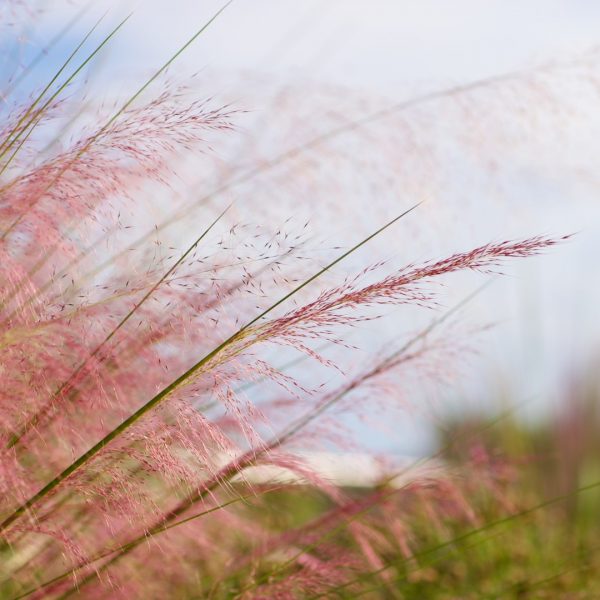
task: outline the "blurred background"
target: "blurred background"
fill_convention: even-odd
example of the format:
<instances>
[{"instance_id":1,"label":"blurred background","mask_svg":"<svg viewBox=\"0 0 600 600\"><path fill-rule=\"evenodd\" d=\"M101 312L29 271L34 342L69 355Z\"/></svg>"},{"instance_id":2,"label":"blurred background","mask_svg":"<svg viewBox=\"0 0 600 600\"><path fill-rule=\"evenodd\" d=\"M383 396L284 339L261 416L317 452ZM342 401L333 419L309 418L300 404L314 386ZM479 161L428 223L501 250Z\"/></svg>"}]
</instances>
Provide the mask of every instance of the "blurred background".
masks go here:
<instances>
[{"instance_id":1,"label":"blurred background","mask_svg":"<svg viewBox=\"0 0 600 600\"><path fill-rule=\"evenodd\" d=\"M407 2L395 0L235 0L170 67L168 79L192 85L195 94L243 110L234 120L238 130L213 144L214 154L200 170L194 161L180 176L181 190L218 188L219 178L275 161L263 174L229 189L212 209L235 200L235 218L281 223L290 215L299 223L310 222L315 239L329 247L348 244L419 201L425 203L393 230L365 248L338 276L382 259L399 266L466 250L483 243L543 234L576 236L543 256L505 265L502 277L472 275L448 278L438 296L441 314L489 279L494 280L463 308L459 321L469 334L468 350L460 342L443 378L432 389L411 391L411 411L384 442L370 430L361 435L366 446L384 444L399 454L426 454L436 447L440 425L449 415L486 414L513 408L519 420L537 428L583 402L581 390L593 387L598 368L600 341L600 212L599 193L600 121L600 4L570 0ZM89 69L85 86L91 115L99 102L131 94L222 6L222 2L187 0L89 3L54 0L41 4L45 18L29 20L29 31L12 30L1 43L8 48L18 35L20 55L4 53L5 66L27 63L67 25L69 32L48 50L49 63L58 64L107 9L99 29L105 32L131 10L132 16ZM436 317L431 312L400 307L354 334L353 341L366 356L375 350L374 338L401 338ZM192 235L193 218L169 232L173 239ZM40 68L32 72L24 90L36 86L48 73ZM168 214L173 198L163 198L163 211Z\"/></svg>"}]
</instances>

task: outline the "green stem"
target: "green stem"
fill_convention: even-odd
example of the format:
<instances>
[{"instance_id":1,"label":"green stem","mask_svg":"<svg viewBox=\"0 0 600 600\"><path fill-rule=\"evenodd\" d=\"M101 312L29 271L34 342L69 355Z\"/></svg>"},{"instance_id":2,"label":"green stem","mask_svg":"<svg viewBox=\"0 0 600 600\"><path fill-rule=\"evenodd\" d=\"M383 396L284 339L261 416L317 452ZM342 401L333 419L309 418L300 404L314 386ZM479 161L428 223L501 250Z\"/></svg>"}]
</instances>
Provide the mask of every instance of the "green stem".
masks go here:
<instances>
[{"instance_id":1,"label":"green stem","mask_svg":"<svg viewBox=\"0 0 600 600\"><path fill-rule=\"evenodd\" d=\"M253 325L334 266L415 209L419 203L405 211L345 252L333 261L288 293L247 323L206 355L147 402L65 469L32 497L15 509L0 525L1 533L27 511L44 498L71 475L86 464L112 441L132 426L141 418L228 347L244 337Z\"/></svg>"},{"instance_id":2,"label":"green stem","mask_svg":"<svg viewBox=\"0 0 600 600\"><path fill-rule=\"evenodd\" d=\"M67 379L58 389L44 406L23 425L20 430L11 437L8 444L8 448L11 448L18 443L21 438L37 425L41 418L43 418L53 406L54 401L67 387L74 379L85 367L118 332L122 328L141 306L145 303L164 281L175 271L211 230L223 216L228 209L226 209L213 221L193 243L132 308L121 320L105 338L77 368L72 373Z\"/></svg>"}]
</instances>

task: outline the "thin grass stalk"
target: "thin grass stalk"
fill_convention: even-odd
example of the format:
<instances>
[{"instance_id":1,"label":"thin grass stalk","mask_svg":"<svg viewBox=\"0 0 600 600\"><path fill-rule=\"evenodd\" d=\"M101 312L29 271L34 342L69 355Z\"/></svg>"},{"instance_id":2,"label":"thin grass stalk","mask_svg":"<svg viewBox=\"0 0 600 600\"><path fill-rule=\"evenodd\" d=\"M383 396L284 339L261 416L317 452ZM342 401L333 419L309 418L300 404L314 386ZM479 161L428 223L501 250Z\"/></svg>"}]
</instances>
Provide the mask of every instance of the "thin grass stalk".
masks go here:
<instances>
[{"instance_id":1,"label":"thin grass stalk","mask_svg":"<svg viewBox=\"0 0 600 600\"><path fill-rule=\"evenodd\" d=\"M474 528L465 533L419 552L414 553L409 557L391 561L387 563L381 568L359 576L337 587L337 589L344 589L356 583L360 583L364 577L379 574L394 566L399 566L417 558L428 556L463 541L467 540L476 535L514 521L532 514L539 510L555 505L583 493L600 487L600 480L578 488L570 492L547 500L530 507L501 518L489 522L480 527ZM328 594L319 594L311 597L311 600L315 600L323 597Z\"/></svg>"},{"instance_id":2,"label":"thin grass stalk","mask_svg":"<svg viewBox=\"0 0 600 600\"><path fill-rule=\"evenodd\" d=\"M93 136L85 146L81 148L74 158L64 164L51 182L47 186L44 191L39 194L20 215L16 217L10 225L4 230L0 236L0 241L4 240L35 206L44 194L48 192L83 154L88 151L92 144L99 136ZM42 113L77 75L108 42L127 21L131 15L129 15L118 24L102 41L67 80L51 97L32 118L31 123L38 122L36 120ZM1 191L5 191L15 184L11 183ZM19 181L16 178L13 182ZM5 148L3 154L7 149Z\"/></svg>"},{"instance_id":3,"label":"thin grass stalk","mask_svg":"<svg viewBox=\"0 0 600 600\"><path fill-rule=\"evenodd\" d=\"M546 586L547 584L560 578L567 574L573 573L582 570L589 570L595 568L591 565L585 564L584 560L594 554L600 551L600 545L595 547L582 551L576 553L578 565L555 573L550 576L535 580L528 580L526 588L530 591ZM507 597L516 595L519 591L519 584L513 584L493 594L488 594L481 597L487 599Z\"/></svg>"},{"instance_id":4,"label":"thin grass stalk","mask_svg":"<svg viewBox=\"0 0 600 600\"><path fill-rule=\"evenodd\" d=\"M522 408L525 402L502 413L489 421L475 432L466 432L454 439L431 455L416 460L399 471L390 474L381 482L381 486L384 487L396 479L407 475L413 470L423 466L435 459L439 458L455 444L460 439L471 437L492 427L504 419L509 417L518 409ZM320 536L311 544L304 547L269 573L269 577L281 572L292 565L303 555L320 546L324 540L334 535L346 527L352 521L353 521L378 504L374 503L360 510L343 523L334 527ZM252 584L239 592L239 595L251 590L266 582L266 578L262 580L257 580ZM383 500L389 498L396 494L399 490L393 488L381 495L380 499Z\"/></svg>"},{"instance_id":5,"label":"thin grass stalk","mask_svg":"<svg viewBox=\"0 0 600 600\"><path fill-rule=\"evenodd\" d=\"M99 576L101 572L155 534L153 532L160 533L161 528L183 514L196 503L202 500L218 486L224 483L243 469L253 465L264 454L280 445L290 437L284 434L261 449L250 451L239 460L234 468L233 463L224 469L214 478L214 482L206 484L202 491L182 501L180 505L149 530L143 535L127 543L127 547L122 550L108 563L86 577L87 583ZM408 474L412 470L424 465L440 456L458 440L456 439L429 457L419 459L397 472L389 474L380 484L383 488L397 478ZM347 521L321 536L310 546L305 547L274 570L270 570L269 577L283 571L290 566L303 554L320 545L325 538L331 536L348 525ZM482 289L488 284L484 284L481 288L466 298L435 322L439 325L463 305L469 301ZM494 418L489 420L486 425L480 428L479 432L489 428L511 415L519 406L506 411ZM375 506L375 502L356 512L349 520L355 520ZM433 329L433 322L430 326L415 336L412 343L416 343L425 335ZM386 499L400 492L396 488L382 492L380 499ZM238 593L239 595L257 587L263 580L258 580ZM470 437L477 432L464 433L462 437ZM316 418L313 412L306 417ZM339 396L338 400L345 396L347 392ZM307 418L306 423L310 422L313 418ZM174 521L179 524L184 521ZM299 426L293 428L299 430Z\"/></svg>"},{"instance_id":6,"label":"thin grass stalk","mask_svg":"<svg viewBox=\"0 0 600 600\"><path fill-rule=\"evenodd\" d=\"M25 435L52 409L54 400L64 391L73 380L120 330L138 310L166 280L198 246L201 242L212 229L221 219L228 209L224 210L202 233L186 251L174 263L130 310L101 342L95 348L85 360L80 363L68 378L58 389L47 403L31 418L24 424L22 428L11 437L8 444L8 448L12 448Z\"/></svg>"},{"instance_id":7,"label":"thin grass stalk","mask_svg":"<svg viewBox=\"0 0 600 600\"><path fill-rule=\"evenodd\" d=\"M162 529L156 531L152 536L146 535L131 541L105 550L95 555L83 564L60 574L48 581L35 588L29 590L14 598L13 600L19 600L61 582L94 563L108 557L116 552L127 552L151 537L196 520L240 502L246 502L259 496L263 496L276 491L286 489L286 485L279 485L261 491L236 497L228 501L163 526ZM91 581L89 574L79 583L75 587L75 591L78 591L84 586ZM67 590L62 597L67 597L71 592L71 590ZM93 578L98 576L98 571L95 571L91 574ZM100 567L103 569L109 565L109 563Z\"/></svg>"},{"instance_id":8,"label":"thin grass stalk","mask_svg":"<svg viewBox=\"0 0 600 600\"><path fill-rule=\"evenodd\" d=\"M71 160L67 162L47 187L29 207L14 220L5 232L0 236L0 241L4 239L21 221L43 195L47 192L58 182L65 172L91 148L94 143L143 93L161 74L165 72L168 68L216 19L234 0L230 0L218 11L161 67L116 111L100 130L96 132ZM52 249L48 249L33 268L33 274L42 268L53 255L59 245L57 241ZM98 47L87 60L91 60L92 56L102 47L131 16L130 13ZM81 256L85 256L96 247L96 243L85 249L74 262L75 265L81 260ZM12 293L12 297L18 292L18 288ZM99 240L105 239L106 235Z\"/></svg>"},{"instance_id":9,"label":"thin grass stalk","mask_svg":"<svg viewBox=\"0 0 600 600\"><path fill-rule=\"evenodd\" d=\"M216 19L234 0L228 0L185 44L179 48L177 52L144 83L108 120L87 142L75 155L72 159L66 162L54 179L49 185L46 191L55 185L74 163L79 160L108 129L142 94L150 86ZM104 40L72 76L73 78L125 23L132 16L129 14ZM4 233L0 236L0 240L4 239L21 221L27 213L38 202L34 201L22 214L17 217ZM66 86L66 82L48 102L45 106ZM44 262L52 255L53 251L45 255Z\"/></svg>"},{"instance_id":10,"label":"thin grass stalk","mask_svg":"<svg viewBox=\"0 0 600 600\"><path fill-rule=\"evenodd\" d=\"M379 362L375 367L346 386L326 402L297 420L262 448L249 450L241 457L233 461L216 475L211 482L204 485L201 490L192 494L166 515L145 534L130 542L114 557L97 571L87 576L86 581L90 581L112 565L146 539L163 530L165 525L176 519L218 487L240 472L256 463L261 457L283 445L287 441L326 410L342 399L357 387L380 373L394 363L398 358L449 318L469 302L487 286L488 282L481 286L412 338L398 350ZM403 473L391 475L390 481ZM295 560L286 561L285 565ZM407 468L402 472L408 472Z\"/></svg>"},{"instance_id":11,"label":"thin grass stalk","mask_svg":"<svg viewBox=\"0 0 600 600\"><path fill-rule=\"evenodd\" d=\"M25 113L19 120L12 130L7 136L6 140L0 144L0 159L2 159L28 128L33 129L42 117L48 108L77 76L85 67L110 40L119 30L131 16L127 17L112 30L65 81L58 88L38 110L34 111L35 108L76 55L104 18L104 15L95 24L76 47L71 54L35 100L30 105ZM4 173L9 163L5 163L0 171L0 176Z\"/></svg>"},{"instance_id":12,"label":"thin grass stalk","mask_svg":"<svg viewBox=\"0 0 600 600\"><path fill-rule=\"evenodd\" d=\"M402 213L368 236L281 298L250 321L225 340L157 394L145 404L65 469L31 498L22 504L0 524L0 534L22 515L50 493L64 480L86 464L108 444L133 425L143 416L157 405L210 361L215 358L228 347L248 333L251 327L290 298L351 254L415 209L420 204L417 204Z\"/></svg>"},{"instance_id":13,"label":"thin grass stalk","mask_svg":"<svg viewBox=\"0 0 600 600\"><path fill-rule=\"evenodd\" d=\"M114 552L120 553L107 563L88 575L81 583L77 584L78 590L98 576L111 565L145 541L165 531L186 523L195 517L186 518L178 521L174 520L215 489L218 485L224 481L224 477L220 473L215 483L203 489L203 493L185 500L185 509L181 503L172 521L164 517L152 528L141 536L132 540L113 550L108 550L82 565L78 566L76 572L107 556ZM396 478L407 474L413 469L423 465L440 456L457 440L455 439L432 455L423 459L419 459L396 473L392 473L382 482L382 486ZM304 548L297 554L289 559L274 571L271 571L270 576L282 571L296 561L299 556L318 546L324 538L329 536L347 526L347 522L322 535L313 545ZM75 573L72 569L28 592L24 595L13 600L17 600L65 579ZM484 426L480 428L478 433L493 426L513 413L515 409L510 409L492 419ZM249 458L243 468L253 465L264 451L258 450L248 454ZM350 520L353 520L371 509L376 504L372 504L357 512ZM382 499L389 498L400 491L393 489L382 494ZM262 582L255 582L255 584L243 589L240 594L254 588ZM415 344L425 331L424 330L414 338ZM470 437L477 432L465 433L461 437ZM451 311L455 312L459 308L458 304ZM441 319L447 318L451 315L444 315ZM270 444L275 448L275 441ZM462 304L469 300L466 297ZM439 325L442 320L437 320ZM469 299L474 297L473 293ZM233 475L237 474L232 470Z\"/></svg>"}]
</instances>

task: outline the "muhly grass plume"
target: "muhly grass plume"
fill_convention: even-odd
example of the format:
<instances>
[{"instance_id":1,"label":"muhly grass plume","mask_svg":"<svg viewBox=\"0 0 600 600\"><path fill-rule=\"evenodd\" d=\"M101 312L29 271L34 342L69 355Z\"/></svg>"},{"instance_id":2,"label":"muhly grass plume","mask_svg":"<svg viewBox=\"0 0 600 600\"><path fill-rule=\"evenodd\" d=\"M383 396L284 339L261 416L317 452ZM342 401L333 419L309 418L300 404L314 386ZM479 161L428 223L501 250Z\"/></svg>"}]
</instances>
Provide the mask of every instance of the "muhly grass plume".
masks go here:
<instances>
[{"instance_id":1,"label":"muhly grass plume","mask_svg":"<svg viewBox=\"0 0 600 600\"><path fill-rule=\"evenodd\" d=\"M420 361L445 348L430 341L430 331L419 332L405 345L386 349L379 358L352 373L339 367L334 353L353 354L346 335L352 327L378 317L383 305L435 305L433 281L460 270L496 271L505 259L534 256L561 240L542 237L492 243L439 260L405 266L382 276L379 263L334 286L322 278L375 237L419 214L410 208L325 264L306 260L311 228L291 220L282 227L238 221L223 200L189 225L199 229L184 250L162 244L159 223L141 238L148 245L130 258L130 223L138 210L147 213L146 186L165 196L182 154L203 161L211 135L235 136L236 110L213 101L192 101L170 84L147 102L136 94L107 116L99 111L96 128L58 146L41 133L64 108L59 80L23 105L5 105L0 126L0 321L0 441L0 573L2 598L258 597L263 598L320 596L336 589L354 594L364 578L390 586L385 566L395 552L409 561L418 531L411 529L410 511L424 511L443 529L443 515L451 512L477 524L466 490L447 469L430 465L382 476L377 486L359 498L310 469L299 450L351 443L342 414L369 415L369 395L351 403L367 388L379 405L396 403L396 390L404 387L403 368L425 373ZM278 522L270 497L303 488L326 503L319 517L303 523ZM296 379L272 359L272 349L284 346L342 377L338 388ZM294 474L302 481L253 479L252 468L269 467ZM335 406L336 423L323 420ZM330 344L316 349L314 341Z\"/></svg>"}]
</instances>

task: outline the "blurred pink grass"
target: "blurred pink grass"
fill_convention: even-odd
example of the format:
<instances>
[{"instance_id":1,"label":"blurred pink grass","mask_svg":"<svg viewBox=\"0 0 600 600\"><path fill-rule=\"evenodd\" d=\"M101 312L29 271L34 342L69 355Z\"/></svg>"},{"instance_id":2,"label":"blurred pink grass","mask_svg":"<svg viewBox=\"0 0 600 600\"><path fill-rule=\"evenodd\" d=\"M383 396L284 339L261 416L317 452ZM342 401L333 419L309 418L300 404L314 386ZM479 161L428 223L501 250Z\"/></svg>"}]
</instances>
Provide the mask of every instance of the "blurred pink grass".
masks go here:
<instances>
[{"instance_id":1,"label":"blurred pink grass","mask_svg":"<svg viewBox=\"0 0 600 600\"><path fill-rule=\"evenodd\" d=\"M296 251L283 231L255 234L229 223L228 241L199 238L167 268L168 260L140 266L107 257L113 268L99 279L78 277L77 264L82 241L107 230L126 233L120 223L120 209L136 201L141 185L152 181L167 188L178 155L202 150L204 132L232 132L235 110L197 101L186 104L178 90L167 89L145 105L134 105L138 92L100 128L84 135L67 150L31 165L37 146L28 131L62 108L60 103L36 113L34 103L6 117L4 149L18 145L24 156L11 154L5 169L0 202L2 313L0 417L4 442L0 460L4 553L27 556L28 568L16 570L13 581L17 590L42 582L34 591L44 594L45 582L71 575L106 557L108 561L84 575L89 597L144 591L99 575L116 570L144 542L167 529L197 504L212 502L224 509L230 502L219 503L219 494L235 494L240 481L251 490L256 484L243 474L251 466L273 466L294 471L343 507L344 491L314 472L285 444L339 399L385 371L387 375L411 356L404 352L348 380L336 391L309 390L259 357L264 345L286 345L330 367L336 364L311 348L312 341L325 339L352 352L343 339L349 327L378 316L377 309L386 304L433 306L435 298L428 285L435 278L465 269L487 272L497 269L503 259L530 257L565 239L540 237L490 244L437 261L409 266L378 279L379 264L336 286L322 287L311 301L309 285L401 217L397 217L310 276L295 270ZM360 570L363 558L372 570L380 567L377 535L366 525L348 525L359 551L341 555L337 546L324 562L302 551L296 559L302 571L277 585L292 590L300 577L302 589L313 592L341 582L333 576L339 562ZM279 422L281 402L256 404L233 389L237 382L246 383L257 376L277 385L293 415L307 406L308 411L266 438L264 428ZM236 512L208 508L218 530L233 523L271 549L293 545L311 531L309 526L276 539ZM276 239L275 259L254 272L242 268L223 286L219 281L229 252L255 256ZM190 538L168 538L193 545L195 534L211 543L216 532L198 521ZM210 419L197 406L215 398L226 413ZM299 305L279 316L270 316L293 297ZM467 504L455 490L456 504L473 520ZM348 511L336 508L330 516L343 523ZM175 578L179 567L172 559L168 567ZM207 245L207 255L197 256L200 242ZM185 582L188 567L181 561L181 576ZM191 270L200 264L211 276ZM52 541L40 547L40 534ZM75 277L81 282L73 296ZM260 551L248 560L261 560Z\"/></svg>"}]
</instances>

